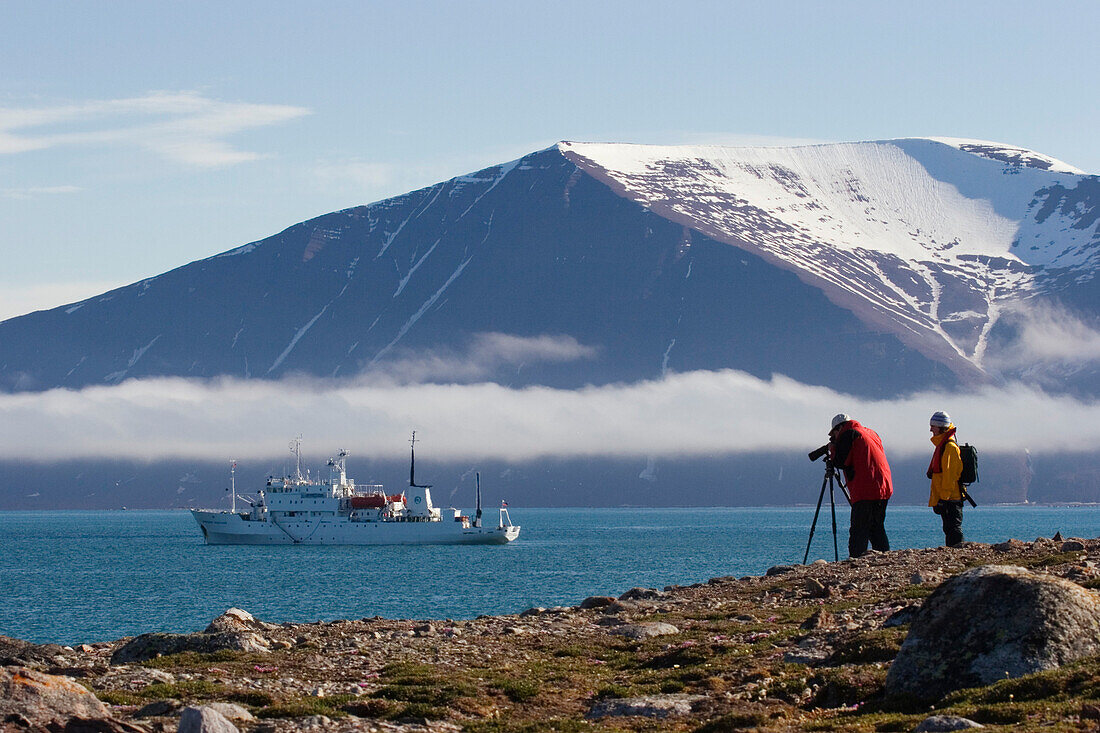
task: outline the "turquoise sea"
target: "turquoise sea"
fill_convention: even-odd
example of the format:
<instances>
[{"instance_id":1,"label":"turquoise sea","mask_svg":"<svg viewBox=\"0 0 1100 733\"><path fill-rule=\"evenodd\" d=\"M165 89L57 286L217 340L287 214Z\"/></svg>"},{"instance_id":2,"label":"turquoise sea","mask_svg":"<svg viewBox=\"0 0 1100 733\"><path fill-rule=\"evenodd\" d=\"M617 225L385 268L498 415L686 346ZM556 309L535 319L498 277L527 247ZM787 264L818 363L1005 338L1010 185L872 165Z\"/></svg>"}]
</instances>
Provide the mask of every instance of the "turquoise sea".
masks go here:
<instances>
[{"instance_id":1,"label":"turquoise sea","mask_svg":"<svg viewBox=\"0 0 1100 733\"><path fill-rule=\"evenodd\" d=\"M267 621L305 621L368 617L454 619L521 611L532 606L572 605L591 595L618 595L631 587L697 583L717 576L761 574L771 565L802 562L815 507L780 508L675 508L559 509L511 507L512 521L523 526L521 538L506 546L460 547L204 546L197 526L187 511L69 511L0 513L0 635L65 644L109 640L150 631L186 632L200 630L228 607L240 607ZM964 512L966 539L988 542L1054 535L1093 537L1100 535L1100 506L984 506ZM938 519L927 507L896 506L889 509L887 527L893 548L935 546L943 541ZM826 504L818 523L809 559L833 557L831 522ZM848 511L838 507L838 542L842 559L846 554Z\"/></svg>"}]
</instances>

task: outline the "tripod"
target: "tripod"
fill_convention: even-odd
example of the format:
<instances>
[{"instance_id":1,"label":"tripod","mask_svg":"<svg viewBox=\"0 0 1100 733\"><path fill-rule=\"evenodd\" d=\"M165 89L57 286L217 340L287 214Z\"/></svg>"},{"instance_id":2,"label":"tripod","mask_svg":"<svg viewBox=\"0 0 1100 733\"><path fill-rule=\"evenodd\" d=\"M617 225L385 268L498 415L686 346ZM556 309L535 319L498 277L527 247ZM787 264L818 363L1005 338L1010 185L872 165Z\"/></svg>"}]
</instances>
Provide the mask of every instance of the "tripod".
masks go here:
<instances>
[{"instance_id":1,"label":"tripod","mask_svg":"<svg viewBox=\"0 0 1100 733\"><path fill-rule=\"evenodd\" d=\"M829 458L825 456L824 460L826 468L810 532L803 563L806 564L810 548L814 534L826 487L829 487L830 504L832 520L832 532L834 544L834 560L839 561L839 554L837 540L837 528L834 495L834 485L839 484L847 499L847 493L841 479L837 476L836 471Z\"/></svg>"}]
</instances>

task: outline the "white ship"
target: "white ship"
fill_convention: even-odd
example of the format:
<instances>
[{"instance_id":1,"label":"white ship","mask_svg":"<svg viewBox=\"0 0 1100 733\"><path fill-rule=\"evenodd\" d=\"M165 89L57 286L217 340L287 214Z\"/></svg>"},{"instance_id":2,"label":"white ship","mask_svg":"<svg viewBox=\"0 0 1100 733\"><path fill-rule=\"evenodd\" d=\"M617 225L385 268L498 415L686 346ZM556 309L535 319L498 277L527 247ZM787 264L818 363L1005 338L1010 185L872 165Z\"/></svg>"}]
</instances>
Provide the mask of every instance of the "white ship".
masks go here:
<instances>
[{"instance_id":1,"label":"white ship","mask_svg":"<svg viewBox=\"0 0 1100 733\"><path fill-rule=\"evenodd\" d=\"M416 485L415 480L415 452L411 455L409 488L399 494L387 495L380 484L357 485L346 474L346 450L329 460L330 478L319 480L302 475L299 438L291 444L298 461L294 477L270 478L257 498L241 496L251 506L247 512L237 512L235 474L231 482L231 511L191 510L207 544L299 544L328 545L461 544L504 544L518 538L520 526L512 524L506 504L502 502L497 526L483 526L479 476L477 480L476 510L472 518L451 507L445 511L433 505L429 485Z\"/></svg>"}]
</instances>

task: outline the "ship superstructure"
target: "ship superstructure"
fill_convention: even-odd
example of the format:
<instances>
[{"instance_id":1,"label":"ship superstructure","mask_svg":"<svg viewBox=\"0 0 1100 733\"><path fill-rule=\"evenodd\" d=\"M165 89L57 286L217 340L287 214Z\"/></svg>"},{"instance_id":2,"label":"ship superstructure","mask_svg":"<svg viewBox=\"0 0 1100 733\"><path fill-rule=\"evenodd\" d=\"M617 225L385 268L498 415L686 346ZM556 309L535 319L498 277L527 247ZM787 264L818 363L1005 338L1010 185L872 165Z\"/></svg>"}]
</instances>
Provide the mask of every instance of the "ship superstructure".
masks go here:
<instances>
[{"instance_id":1,"label":"ship superstructure","mask_svg":"<svg viewBox=\"0 0 1100 733\"><path fill-rule=\"evenodd\" d=\"M357 484L346 476L347 451L342 450L328 461L329 476L322 480L301 472L301 438L290 443L297 460L294 475L269 478L257 497L240 496L250 507L248 511L238 511L235 481L235 462L231 482L231 511L191 510L207 544L505 544L517 538L521 527L512 524L506 506L502 501L497 526L483 526L479 476L477 482L477 506L473 518L452 507L445 510L433 504L429 486L415 483L415 436L413 432L409 485L402 493L388 494L380 484Z\"/></svg>"}]
</instances>

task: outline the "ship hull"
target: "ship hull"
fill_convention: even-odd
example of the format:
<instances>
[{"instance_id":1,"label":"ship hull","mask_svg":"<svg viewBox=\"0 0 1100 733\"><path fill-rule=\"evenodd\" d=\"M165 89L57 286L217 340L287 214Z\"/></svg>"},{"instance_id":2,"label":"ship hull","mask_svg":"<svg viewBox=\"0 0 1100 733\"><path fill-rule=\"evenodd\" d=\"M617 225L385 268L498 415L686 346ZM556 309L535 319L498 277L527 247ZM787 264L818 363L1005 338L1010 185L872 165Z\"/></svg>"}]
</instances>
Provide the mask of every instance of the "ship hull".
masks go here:
<instances>
[{"instance_id":1,"label":"ship hull","mask_svg":"<svg viewBox=\"0 0 1100 733\"><path fill-rule=\"evenodd\" d=\"M465 527L459 522L353 521L340 517L324 517L313 520L273 522L249 519L239 514L192 509L192 514L202 530L206 544L282 545L287 544L328 545L415 545L438 544L505 544L518 538L520 526L490 527Z\"/></svg>"}]
</instances>

